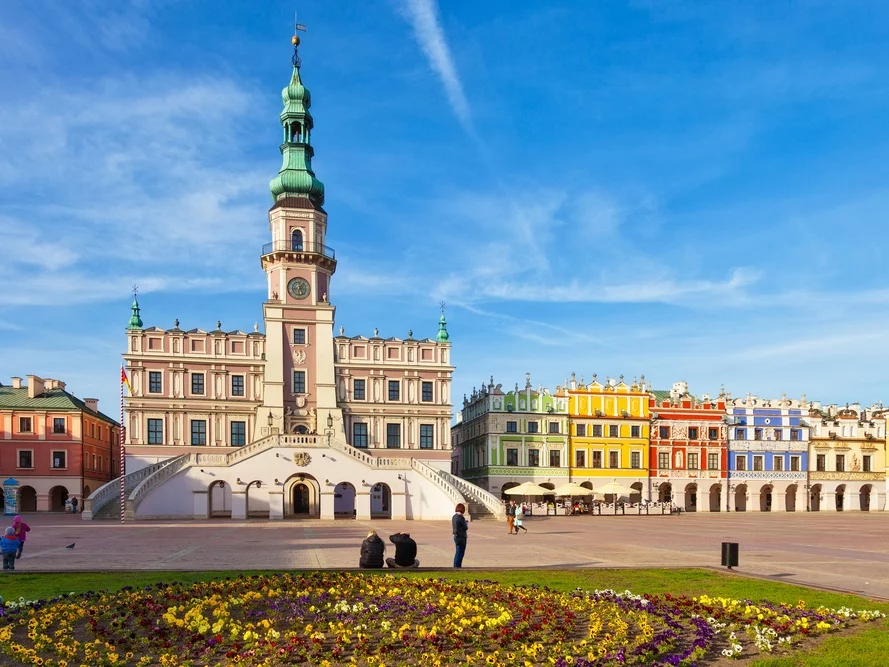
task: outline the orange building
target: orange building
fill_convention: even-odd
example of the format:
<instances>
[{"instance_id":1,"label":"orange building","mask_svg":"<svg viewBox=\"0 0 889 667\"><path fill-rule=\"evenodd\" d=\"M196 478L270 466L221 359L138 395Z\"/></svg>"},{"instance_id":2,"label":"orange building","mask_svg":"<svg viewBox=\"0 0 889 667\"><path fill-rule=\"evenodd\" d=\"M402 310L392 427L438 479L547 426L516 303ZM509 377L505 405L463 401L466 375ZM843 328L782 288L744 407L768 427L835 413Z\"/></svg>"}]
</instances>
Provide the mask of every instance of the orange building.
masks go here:
<instances>
[{"instance_id":1,"label":"orange building","mask_svg":"<svg viewBox=\"0 0 889 667\"><path fill-rule=\"evenodd\" d=\"M119 426L116 421L98 411L98 399L80 399L65 390L65 382L29 375L25 386L20 378L12 378L12 386L0 385L0 477L18 480L18 512L64 511L67 500L77 498L79 507L91 492L119 474Z\"/></svg>"}]
</instances>

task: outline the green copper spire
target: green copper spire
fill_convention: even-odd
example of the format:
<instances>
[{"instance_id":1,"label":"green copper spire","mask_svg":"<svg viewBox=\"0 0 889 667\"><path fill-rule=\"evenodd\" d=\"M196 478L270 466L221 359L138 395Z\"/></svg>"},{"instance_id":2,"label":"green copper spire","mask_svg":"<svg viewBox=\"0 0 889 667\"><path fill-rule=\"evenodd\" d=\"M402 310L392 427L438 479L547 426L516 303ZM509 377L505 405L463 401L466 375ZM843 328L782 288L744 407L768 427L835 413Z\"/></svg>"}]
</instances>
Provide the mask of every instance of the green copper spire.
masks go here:
<instances>
[{"instance_id":1,"label":"green copper spire","mask_svg":"<svg viewBox=\"0 0 889 667\"><path fill-rule=\"evenodd\" d=\"M289 85L282 90L283 109L280 118L283 129L283 142L280 148L283 158L282 168L270 184L270 189L274 202L286 196L306 196L315 206L320 207L324 202L324 186L315 176L310 163L314 153L310 143L313 120L309 110L311 103L310 91L303 85L300 75L300 60L298 53L299 37L294 33L293 40L294 51L292 76ZM298 31L303 26L297 25Z\"/></svg>"},{"instance_id":2,"label":"green copper spire","mask_svg":"<svg viewBox=\"0 0 889 667\"><path fill-rule=\"evenodd\" d=\"M127 329L142 329L143 325L140 315L140 308L135 293L131 309L131 317Z\"/></svg>"},{"instance_id":3,"label":"green copper spire","mask_svg":"<svg viewBox=\"0 0 889 667\"><path fill-rule=\"evenodd\" d=\"M446 328L445 307L444 302L441 305L441 316L439 322L439 330L436 337L436 341L440 343L449 342L449 335Z\"/></svg>"}]
</instances>

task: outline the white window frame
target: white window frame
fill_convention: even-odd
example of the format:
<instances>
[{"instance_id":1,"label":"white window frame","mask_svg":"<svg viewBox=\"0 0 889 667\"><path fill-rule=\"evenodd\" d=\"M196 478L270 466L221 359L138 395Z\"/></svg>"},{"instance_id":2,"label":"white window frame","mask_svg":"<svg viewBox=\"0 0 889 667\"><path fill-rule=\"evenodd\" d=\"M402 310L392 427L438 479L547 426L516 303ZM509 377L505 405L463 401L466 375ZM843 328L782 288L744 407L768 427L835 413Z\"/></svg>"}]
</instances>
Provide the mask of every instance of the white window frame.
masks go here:
<instances>
[{"instance_id":1,"label":"white window frame","mask_svg":"<svg viewBox=\"0 0 889 667\"><path fill-rule=\"evenodd\" d=\"M34 470L35 466L34 450L27 448L16 449L16 469L23 470ZM20 467L20 452L31 452L31 467Z\"/></svg>"}]
</instances>

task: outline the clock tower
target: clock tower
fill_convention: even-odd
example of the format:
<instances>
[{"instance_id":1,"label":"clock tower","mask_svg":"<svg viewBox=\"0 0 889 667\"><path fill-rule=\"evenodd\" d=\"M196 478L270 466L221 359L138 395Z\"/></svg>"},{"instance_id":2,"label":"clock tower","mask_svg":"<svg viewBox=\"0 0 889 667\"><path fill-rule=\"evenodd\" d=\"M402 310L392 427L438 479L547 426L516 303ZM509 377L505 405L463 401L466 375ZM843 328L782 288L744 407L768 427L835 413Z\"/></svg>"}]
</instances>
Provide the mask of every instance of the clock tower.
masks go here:
<instances>
[{"instance_id":1,"label":"clock tower","mask_svg":"<svg viewBox=\"0 0 889 667\"><path fill-rule=\"evenodd\" d=\"M270 433L310 433L323 431L329 414L342 424L336 402L333 349L333 327L335 311L329 300L330 279L336 268L335 251L326 245L327 215L324 209L324 186L315 176L311 162L314 153L311 143L313 120L310 113L311 95L300 79L299 35L293 35L293 68L290 83L282 90L283 108L280 118L283 134L280 149L283 159L280 171L270 184L273 204L269 212L271 239L263 248L261 262L268 279L267 298L263 306L266 331L266 360L263 402L257 415L257 438Z\"/></svg>"}]
</instances>

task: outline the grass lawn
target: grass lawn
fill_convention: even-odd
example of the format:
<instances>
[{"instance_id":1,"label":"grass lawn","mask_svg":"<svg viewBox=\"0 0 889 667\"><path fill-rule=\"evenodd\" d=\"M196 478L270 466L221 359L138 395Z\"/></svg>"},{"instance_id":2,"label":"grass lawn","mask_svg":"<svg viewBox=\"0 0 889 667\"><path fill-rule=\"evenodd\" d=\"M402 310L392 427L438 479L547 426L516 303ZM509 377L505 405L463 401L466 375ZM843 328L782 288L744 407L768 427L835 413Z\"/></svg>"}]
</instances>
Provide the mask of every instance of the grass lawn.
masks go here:
<instances>
[{"instance_id":1,"label":"grass lawn","mask_svg":"<svg viewBox=\"0 0 889 667\"><path fill-rule=\"evenodd\" d=\"M527 585L536 584L560 591L569 591L579 587L585 590L602 589L629 590L638 594L643 593L697 596L703 594L733 598L794 603L803 600L811 607L822 605L830 608L877 609L889 614L889 603L880 603L853 595L834 593L782 583L753 579L707 570L687 569L609 570L587 570L431 571L394 573L406 577L439 577L462 580L485 579L505 584ZM113 591L128 586L137 588L157 583L176 581L186 583L261 573L256 571L182 572L139 572L53 573L18 573L0 577L0 593L7 601L24 597L30 600L51 598L64 593L106 590ZM790 657L758 659L754 664L781 667L795 665L866 666L884 664L889 653L889 623L886 619L869 625L865 630L839 636L829 636Z\"/></svg>"}]
</instances>

